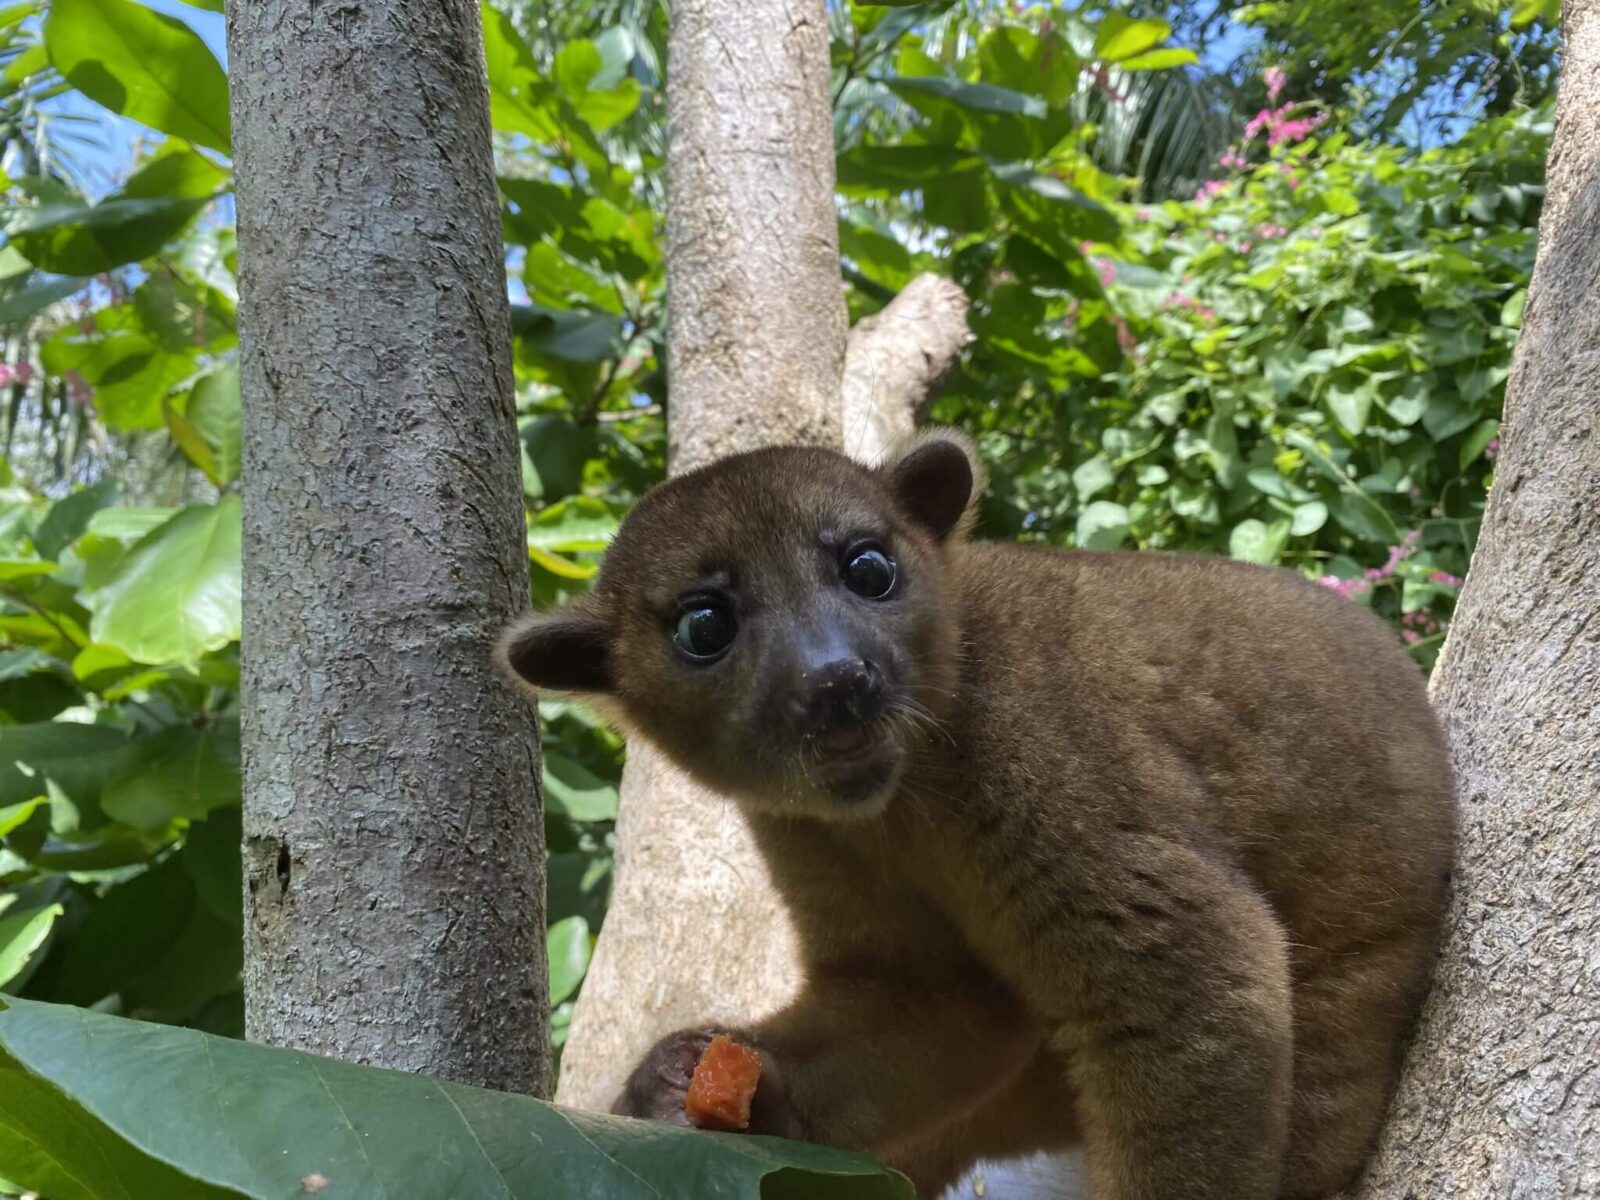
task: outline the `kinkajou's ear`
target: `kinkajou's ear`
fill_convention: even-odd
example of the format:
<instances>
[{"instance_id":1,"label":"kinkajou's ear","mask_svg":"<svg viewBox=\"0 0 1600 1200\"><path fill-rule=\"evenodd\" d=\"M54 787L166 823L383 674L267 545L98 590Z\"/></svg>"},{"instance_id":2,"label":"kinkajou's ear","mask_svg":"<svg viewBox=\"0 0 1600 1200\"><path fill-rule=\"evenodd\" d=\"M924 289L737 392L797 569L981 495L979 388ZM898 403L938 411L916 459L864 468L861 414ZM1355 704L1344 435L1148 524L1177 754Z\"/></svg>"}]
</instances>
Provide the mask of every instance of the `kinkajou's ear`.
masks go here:
<instances>
[{"instance_id":1,"label":"kinkajou's ear","mask_svg":"<svg viewBox=\"0 0 1600 1200\"><path fill-rule=\"evenodd\" d=\"M942 541L964 536L974 519L977 503L985 484L985 474L974 443L966 434L950 428L941 427L924 430L892 450L878 471L887 481L902 511Z\"/></svg>"},{"instance_id":2,"label":"kinkajou's ear","mask_svg":"<svg viewBox=\"0 0 1600 1200\"><path fill-rule=\"evenodd\" d=\"M502 671L515 680L541 690L576 693L608 693L614 686L611 656L612 629L602 613L587 597L548 613L529 614L509 626L496 649L495 660Z\"/></svg>"}]
</instances>

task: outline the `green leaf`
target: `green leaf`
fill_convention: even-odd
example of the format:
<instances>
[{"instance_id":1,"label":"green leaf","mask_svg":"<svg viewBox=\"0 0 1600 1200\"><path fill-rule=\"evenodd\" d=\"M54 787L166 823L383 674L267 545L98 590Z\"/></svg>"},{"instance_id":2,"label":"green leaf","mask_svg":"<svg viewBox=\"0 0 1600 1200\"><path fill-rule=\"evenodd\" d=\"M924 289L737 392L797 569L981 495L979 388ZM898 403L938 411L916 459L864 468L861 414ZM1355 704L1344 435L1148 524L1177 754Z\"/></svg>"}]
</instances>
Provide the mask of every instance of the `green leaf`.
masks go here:
<instances>
[{"instance_id":1,"label":"green leaf","mask_svg":"<svg viewBox=\"0 0 1600 1200\"><path fill-rule=\"evenodd\" d=\"M1305 536L1316 532L1324 526L1329 516L1329 511L1326 505L1320 501L1308 501L1295 507L1291 516L1290 534L1294 536Z\"/></svg>"},{"instance_id":2,"label":"green leaf","mask_svg":"<svg viewBox=\"0 0 1600 1200\"><path fill-rule=\"evenodd\" d=\"M1095 494L1113 485L1115 481L1115 473L1105 455L1096 455L1077 466L1072 472L1073 484L1080 502L1086 502L1092 499Z\"/></svg>"},{"instance_id":3,"label":"green leaf","mask_svg":"<svg viewBox=\"0 0 1600 1200\"><path fill-rule=\"evenodd\" d=\"M50 305L81 290L89 281L83 278L67 278L33 284L0 300L0 327L23 323Z\"/></svg>"},{"instance_id":4,"label":"green leaf","mask_svg":"<svg viewBox=\"0 0 1600 1200\"><path fill-rule=\"evenodd\" d=\"M1143 54L1167 38L1171 32L1171 27L1167 22L1155 19L1136 19L1112 12L1099 22L1094 41L1093 57L1110 62L1118 62Z\"/></svg>"},{"instance_id":5,"label":"green leaf","mask_svg":"<svg viewBox=\"0 0 1600 1200\"><path fill-rule=\"evenodd\" d=\"M184 23L129 0L52 0L44 25L44 39L53 66L77 89L104 107L163 132L224 153L231 153L227 81L223 70L202 39Z\"/></svg>"},{"instance_id":6,"label":"green leaf","mask_svg":"<svg viewBox=\"0 0 1600 1200\"><path fill-rule=\"evenodd\" d=\"M601 500L585 496L572 496L542 510L528 528L528 541L530 545L549 551L567 553L604 550L618 529L619 519Z\"/></svg>"},{"instance_id":7,"label":"green leaf","mask_svg":"<svg viewBox=\"0 0 1600 1200\"><path fill-rule=\"evenodd\" d=\"M509 16L485 2L482 6L483 33L492 122L495 128L510 133L521 133L540 143L553 143L561 137L561 125L553 104L553 92L542 79L531 51L516 30Z\"/></svg>"},{"instance_id":8,"label":"green leaf","mask_svg":"<svg viewBox=\"0 0 1600 1200\"><path fill-rule=\"evenodd\" d=\"M74 371L94 388L95 409L107 424L120 431L157 428L162 424L161 401L169 390L193 372L195 359L190 353L171 353L143 334L132 330L85 333L75 324L64 327L41 348L41 360L47 371L60 377Z\"/></svg>"},{"instance_id":9,"label":"green leaf","mask_svg":"<svg viewBox=\"0 0 1600 1200\"><path fill-rule=\"evenodd\" d=\"M1514 26L1524 26L1538 21L1553 27L1559 25L1561 5L1560 0L1512 0L1511 19Z\"/></svg>"},{"instance_id":10,"label":"green leaf","mask_svg":"<svg viewBox=\"0 0 1600 1200\"><path fill-rule=\"evenodd\" d=\"M100 793L105 783L122 771L129 760L133 745L125 731L109 726L55 721L0 726L0 805L20 804L47 793L47 781L57 789L54 802L67 801L77 808L80 817L86 813L97 815Z\"/></svg>"},{"instance_id":11,"label":"green leaf","mask_svg":"<svg viewBox=\"0 0 1600 1200\"><path fill-rule=\"evenodd\" d=\"M1137 71L1166 69L1198 63L1198 57L1193 50L1173 47L1153 50L1118 61L1117 66L1124 71Z\"/></svg>"},{"instance_id":12,"label":"green leaf","mask_svg":"<svg viewBox=\"0 0 1600 1200\"><path fill-rule=\"evenodd\" d=\"M101 807L108 816L132 828L153 832L165 829L174 819L197 821L218 807L240 804L239 728L236 721L222 721L201 729L185 726L169 729L138 741L132 763L102 788Z\"/></svg>"},{"instance_id":13,"label":"green leaf","mask_svg":"<svg viewBox=\"0 0 1600 1200\"><path fill-rule=\"evenodd\" d=\"M81 204L51 204L13 210L5 225L14 245L42 270L74 276L93 275L150 257L175 237L205 203L203 199L165 198L111 198L93 206Z\"/></svg>"},{"instance_id":14,"label":"green leaf","mask_svg":"<svg viewBox=\"0 0 1600 1200\"><path fill-rule=\"evenodd\" d=\"M53 559L85 532L92 517L114 499L118 489L115 480L107 478L89 487L78 490L54 503L32 536L36 548L43 557Z\"/></svg>"},{"instance_id":15,"label":"green leaf","mask_svg":"<svg viewBox=\"0 0 1600 1200\"><path fill-rule=\"evenodd\" d=\"M598 362L615 356L619 351L623 327L622 318L609 313L556 310L537 305L512 305L512 329L530 351L559 359L577 362Z\"/></svg>"},{"instance_id":16,"label":"green leaf","mask_svg":"<svg viewBox=\"0 0 1600 1200\"><path fill-rule=\"evenodd\" d=\"M1290 522L1286 520L1275 521L1270 524L1252 518L1241 522L1233 528L1229 538L1229 555L1234 558L1263 565L1272 565L1276 563L1290 532Z\"/></svg>"},{"instance_id":17,"label":"green leaf","mask_svg":"<svg viewBox=\"0 0 1600 1200\"><path fill-rule=\"evenodd\" d=\"M169 402L162 406L169 430L190 461L200 468L217 487L223 487L237 479L240 467L241 439L241 395L237 367L228 366L201 377L190 391L187 403L181 413Z\"/></svg>"},{"instance_id":18,"label":"green leaf","mask_svg":"<svg viewBox=\"0 0 1600 1200\"><path fill-rule=\"evenodd\" d=\"M1113 549L1123 544L1131 526L1129 510L1123 505L1107 501L1095 501L1082 510L1078 518L1076 526L1077 546L1086 549L1100 550Z\"/></svg>"},{"instance_id":19,"label":"green leaf","mask_svg":"<svg viewBox=\"0 0 1600 1200\"><path fill-rule=\"evenodd\" d=\"M87 532L100 537L124 541L135 541L145 536L169 520L181 510L167 507L142 507L127 506L100 510L93 515L88 523Z\"/></svg>"},{"instance_id":20,"label":"green leaf","mask_svg":"<svg viewBox=\"0 0 1600 1200\"><path fill-rule=\"evenodd\" d=\"M553 923L547 931L547 948L549 964L549 1004L554 1006L569 998L576 990L587 970L592 952L592 942L588 922L582 916L573 916Z\"/></svg>"},{"instance_id":21,"label":"green leaf","mask_svg":"<svg viewBox=\"0 0 1600 1200\"><path fill-rule=\"evenodd\" d=\"M1324 396L1328 409L1342 428L1352 436L1360 436L1365 429L1376 394L1376 387L1369 376L1352 386L1341 383L1330 383L1325 390Z\"/></svg>"},{"instance_id":22,"label":"green leaf","mask_svg":"<svg viewBox=\"0 0 1600 1200\"><path fill-rule=\"evenodd\" d=\"M709 1134L684 1128L562 1109L527 1096L498 1093L170 1027L147 1024L61 1006L8 999L0 1018L5 1084L0 1087L0 1159L17 1182L60 1200L80 1197L282 1200L307 1193L309 1179L349 1197L500 1197L511 1200L593 1197L626 1200L711 1196L748 1200L762 1196L764 1179L784 1188L767 1194L829 1200L912 1200L909 1182L860 1155L766 1137Z\"/></svg>"},{"instance_id":23,"label":"green leaf","mask_svg":"<svg viewBox=\"0 0 1600 1200\"><path fill-rule=\"evenodd\" d=\"M544 755L543 792L547 812L557 813L577 821L589 822L615 820L618 809L618 794L616 788L602 780L576 761L556 751L546 751Z\"/></svg>"},{"instance_id":24,"label":"green leaf","mask_svg":"<svg viewBox=\"0 0 1600 1200\"><path fill-rule=\"evenodd\" d=\"M65 911L61 905L55 904L43 908L7 915L0 919L0 987L20 974L32 956L46 940L55 921Z\"/></svg>"},{"instance_id":25,"label":"green leaf","mask_svg":"<svg viewBox=\"0 0 1600 1200\"><path fill-rule=\"evenodd\" d=\"M1519 288L1509 296L1502 306L1501 313L1501 322L1503 326L1516 329L1521 328L1527 296L1527 288Z\"/></svg>"},{"instance_id":26,"label":"green leaf","mask_svg":"<svg viewBox=\"0 0 1600 1200\"><path fill-rule=\"evenodd\" d=\"M184 509L144 537L121 560L110 579L93 595L94 611L89 630L94 641L118 647L137 661L156 664L193 663L202 655L238 639L240 632L240 503L237 494L229 494L215 506L195 505Z\"/></svg>"},{"instance_id":27,"label":"green leaf","mask_svg":"<svg viewBox=\"0 0 1600 1200\"><path fill-rule=\"evenodd\" d=\"M991 170L994 177L1031 198L1038 198L1048 203L1032 211L1065 226L1074 237L1100 242L1116 241L1121 235L1120 227L1112 212L1054 176L1040 173L1022 163L993 164ZM1030 225L1033 231L1038 232L1037 225Z\"/></svg>"},{"instance_id":28,"label":"green leaf","mask_svg":"<svg viewBox=\"0 0 1600 1200\"><path fill-rule=\"evenodd\" d=\"M895 76L883 81L894 91L902 95L924 94L950 101L973 111L997 114L1020 115L1043 119L1048 113L1048 107L1041 98L987 83L972 83L946 76L918 77Z\"/></svg>"},{"instance_id":29,"label":"green leaf","mask_svg":"<svg viewBox=\"0 0 1600 1200\"><path fill-rule=\"evenodd\" d=\"M1463 440L1458 452L1458 465L1460 470L1465 471L1467 467L1483 455L1490 441L1499 435L1500 425L1498 419L1488 418L1475 425Z\"/></svg>"}]
</instances>

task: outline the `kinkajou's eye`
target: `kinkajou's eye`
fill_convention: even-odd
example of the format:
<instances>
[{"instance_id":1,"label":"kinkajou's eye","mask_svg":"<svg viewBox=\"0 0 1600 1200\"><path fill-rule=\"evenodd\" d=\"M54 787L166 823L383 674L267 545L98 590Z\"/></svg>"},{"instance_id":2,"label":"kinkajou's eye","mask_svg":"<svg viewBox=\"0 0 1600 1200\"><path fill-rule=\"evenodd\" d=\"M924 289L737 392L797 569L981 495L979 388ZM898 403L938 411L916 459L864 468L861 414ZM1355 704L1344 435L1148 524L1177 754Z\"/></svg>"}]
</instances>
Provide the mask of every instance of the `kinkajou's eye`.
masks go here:
<instances>
[{"instance_id":1,"label":"kinkajou's eye","mask_svg":"<svg viewBox=\"0 0 1600 1200\"><path fill-rule=\"evenodd\" d=\"M897 574L895 562L881 549L869 545L850 551L841 573L847 588L866 598L879 599L886 597L894 586Z\"/></svg>"},{"instance_id":2,"label":"kinkajou's eye","mask_svg":"<svg viewBox=\"0 0 1600 1200\"><path fill-rule=\"evenodd\" d=\"M731 607L726 600L712 597L696 597L686 603L674 629L674 641L680 651L690 660L702 664L714 661L722 656L732 644L737 632L737 624Z\"/></svg>"}]
</instances>

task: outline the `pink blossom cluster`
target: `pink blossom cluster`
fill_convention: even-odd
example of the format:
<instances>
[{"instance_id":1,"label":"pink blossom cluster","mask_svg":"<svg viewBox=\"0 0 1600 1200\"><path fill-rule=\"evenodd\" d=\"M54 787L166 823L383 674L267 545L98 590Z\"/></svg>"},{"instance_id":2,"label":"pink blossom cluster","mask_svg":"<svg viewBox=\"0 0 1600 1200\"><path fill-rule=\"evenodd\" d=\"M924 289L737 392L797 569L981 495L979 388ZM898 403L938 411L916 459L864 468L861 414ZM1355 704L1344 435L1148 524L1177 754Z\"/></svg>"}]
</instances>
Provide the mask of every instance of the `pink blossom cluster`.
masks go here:
<instances>
[{"instance_id":1,"label":"pink blossom cluster","mask_svg":"<svg viewBox=\"0 0 1600 1200\"><path fill-rule=\"evenodd\" d=\"M1438 632L1441 627L1439 622L1428 612L1420 610L1403 614L1400 636L1407 644L1416 645L1429 636Z\"/></svg>"},{"instance_id":2,"label":"pink blossom cluster","mask_svg":"<svg viewBox=\"0 0 1600 1200\"><path fill-rule=\"evenodd\" d=\"M1225 190L1227 184L1227 180L1215 179L1204 182L1197 190L1194 197L1196 201L1206 201Z\"/></svg>"},{"instance_id":3,"label":"pink blossom cluster","mask_svg":"<svg viewBox=\"0 0 1600 1200\"><path fill-rule=\"evenodd\" d=\"M1364 574L1367 579L1375 582L1393 576L1401 563L1414 551L1420 538L1420 530L1412 529L1405 534L1400 544L1390 547L1386 563L1380 568L1368 568Z\"/></svg>"},{"instance_id":4,"label":"pink blossom cluster","mask_svg":"<svg viewBox=\"0 0 1600 1200\"><path fill-rule=\"evenodd\" d=\"M1462 578L1443 571L1433 571L1427 576L1427 581L1431 584L1450 587L1459 587L1463 582Z\"/></svg>"},{"instance_id":5,"label":"pink blossom cluster","mask_svg":"<svg viewBox=\"0 0 1600 1200\"><path fill-rule=\"evenodd\" d=\"M1248 161L1244 154L1236 147L1229 145L1219 159L1219 165L1226 169L1239 169L1248 166Z\"/></svg>"},{"instance_id":6,"label":"pink blossom cluster","mask_svg":"<svg viewBox=\"0 0 1600 1200\"><path fill-rule=\"evenodd\" d=\"M1079 250L1096 271L1102 285L1108 286L1114 282L1116 277L1115 267L1110 259L1092 254L1093 244L1085 239L1079 243Z\"/></svg>"},{"instance_id":7,"label":"pink blossom cluster","mask_svg":"<svg viewBox=\"0 0 1600 1200\"><path fill-rule=\"evenodd\" d=\"M1125 356L1136 361L1140 359L1138 343L1126 319L1119 314L1111 314L1111 320L1116 330L1117 342L1119 347Z\"/></svg>"},{"instance_id":8,"label":"pink blossom cluster","mask_svg":"<svg viewBox=\"0 0 1600 1200\"><path fill-rule=\"evenodd\" d=\"M1264 71L1263 78L1266 85L1269 103L1275 103L1286 85L1287 81L1287 72L1280 66L1270 66Z\"/></svg>"},{"instance_id":9,"label":"pink blossom cluster","mask_svg":"<svg viewBox=\"0 0 1600 1200\"><path fill-rule=\"evenodd\" d=\"M1327 119L1325 113L1315 113L1300 117L1290 116L1296 106L1291 102L1274 109L1263 108L1245 125L1244 136L1247 142L1264 133L1269 147L1296 143L1303 140Z\"/></svg>"},{"instance_id":10,"label":"pink blossom cluster","mask_svg":"<svg viewBox=\"0 0 1600 1200\"><path fill-rule=\"evenodd\" d=\"M1484 453L1484 457L1491 462L1496 459L1500 448L1501 442L1499 437L1494 437L1487 443Z\"/></svg>"},{"instance_id":11,"label":"pink blossom cluster","mask_svg":"<svg viewBox=\"0 0 1600 1200\"><path fill-rule=\"evenodd\" d=\"M1420 538L1420 530L1414 529L1406 532L1399 544L1391 547L1384 566L1366 569L1362 576L1344 580L1332 574L1321 577L1317 582L1342 596L1351 597L1362 594L1375 584L1396 574L1399 565L1415 551Z\"/></svg>"},{"instance_id":12,"label":"pink blossom cluster","mask_svg":"<svg viewBox=\"0 0 1600 1200\"><path fill-rule=\"evenodd\" d=\"M1204 305L1194 297L1185 293L1175 292L1168 296L1163 306L1170 308L1177 308L1192 311L1200 318L1208 321L1217 319L1213 309Z\"/></svg>"},{"instance_id":13,"label":"pink blossom cluster","mask_svg":"<svg viewBox=\"0 0 1600 1200\"><path fill-rule=\"evenodd\" d=\"M1264 239L1284 237L1290 231L1285 227L1271 223L1265 223L1257 227L1256 232L1257 237Z\"/></svg>"},{"instance_id":14,"label":"pink blossom cluster","mask_svg":"<svg viewBox=\"0 0 1600 1200\"><path fill-rule=\"evenodd\" d=\"M0 386L12 384L26 384L34 375L34 367L25 361L12 364L0 363Z\"/></svg>"}]
</instances>

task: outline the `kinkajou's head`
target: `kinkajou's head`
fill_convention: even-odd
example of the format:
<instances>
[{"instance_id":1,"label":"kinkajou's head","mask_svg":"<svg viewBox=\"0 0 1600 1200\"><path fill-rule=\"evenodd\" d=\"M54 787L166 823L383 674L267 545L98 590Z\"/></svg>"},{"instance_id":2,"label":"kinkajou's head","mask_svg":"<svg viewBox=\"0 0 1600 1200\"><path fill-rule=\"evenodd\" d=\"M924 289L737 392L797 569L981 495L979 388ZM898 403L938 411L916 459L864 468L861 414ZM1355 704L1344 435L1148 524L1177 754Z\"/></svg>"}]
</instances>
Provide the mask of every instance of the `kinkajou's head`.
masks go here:
<instances>
[{"instance_id":1,"label":"kinkajou's head","mask_svg":"<svg viewBox=\"0 0 1600 1200\"><path fill-rule=\"evenodd\" d=\"M888 800L911 747L938 733L933 722L950 694L956 649L944 578L982 483L976 455L963 435L938 431L917 438L875 470L823 449L774 448L733 456L666 482L644 497L621 525L593 591L565 608L524 618L509 629L499 649L502 666L532 687L588 696L626 728L645 736L696 778L754 808L834 820L875 815Z\"/></svg>"}]
</instances>

